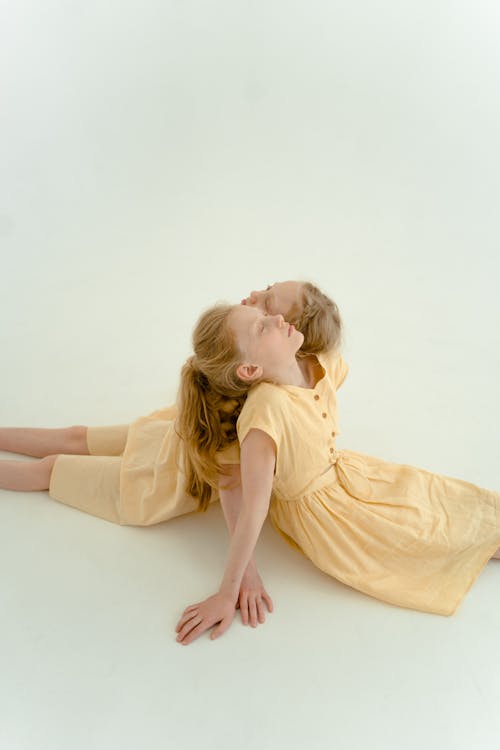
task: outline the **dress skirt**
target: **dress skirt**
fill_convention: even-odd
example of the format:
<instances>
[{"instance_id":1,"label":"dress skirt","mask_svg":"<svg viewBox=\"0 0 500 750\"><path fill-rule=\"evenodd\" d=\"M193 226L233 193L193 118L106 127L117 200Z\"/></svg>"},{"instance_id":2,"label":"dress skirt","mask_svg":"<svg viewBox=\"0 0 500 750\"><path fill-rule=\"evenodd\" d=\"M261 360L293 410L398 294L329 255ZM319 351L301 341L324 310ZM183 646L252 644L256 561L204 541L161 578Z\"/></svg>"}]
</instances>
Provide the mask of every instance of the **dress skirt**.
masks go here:
<instances>
[{"instance_id":1,"label":"dress skirt","mask_svg":"<svg viewBox=\"0 0 500 750\"><path fill-rule=\"evenodd\" d=\"M177 409L173 406L158 410L129 424L93 427L88 427L87 440L89 455L59 455L55 462L50 480L49 495L60 502L117 524L146 526L164 522L174 517L198 511L198 501L185 492L186 479L183 470L183 444L176 431L175 420ZM223 464L239 463L239 450L236 443L219 455ZM213 491L211 502L218 500L218 493Z\"/></svg>"},{"instance_id":2,"label":"dress skirt","mask_svg":"<svg viewBox=\"0 0 500 750\"><path fill-rule=\"evenodd\" d=\"M60 502L106 520L120 524L124 523L121 506L120 489L120 475L122 463L122 456L126 445L129 428L128 424L103 427L89 427L87 431L87 444L90 455L59 455L54 464L50 480L49 495Z\"/></svg>"}]
</instances>

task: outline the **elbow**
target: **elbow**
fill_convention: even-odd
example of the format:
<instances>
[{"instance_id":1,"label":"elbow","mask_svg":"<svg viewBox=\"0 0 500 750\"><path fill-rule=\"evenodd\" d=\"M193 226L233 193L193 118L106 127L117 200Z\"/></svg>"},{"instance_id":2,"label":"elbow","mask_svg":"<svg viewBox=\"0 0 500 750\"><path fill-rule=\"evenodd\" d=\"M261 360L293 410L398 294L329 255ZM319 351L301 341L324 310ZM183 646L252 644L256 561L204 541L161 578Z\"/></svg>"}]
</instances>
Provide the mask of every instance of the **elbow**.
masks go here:
<instances>
[{"instance_id":1,"label":"elbow","mask_svg":"<svg viewBox=\"0 0 500 750\"><path fill-rule=\"evenodd\" d=\"M244 502L242 512L246 521L254 521L258 522L263 523L267 516L269 511L269 504L270 506L269 500L265 503L256 503L253 501L248 502Z\"/></svg>"}]
</instances>

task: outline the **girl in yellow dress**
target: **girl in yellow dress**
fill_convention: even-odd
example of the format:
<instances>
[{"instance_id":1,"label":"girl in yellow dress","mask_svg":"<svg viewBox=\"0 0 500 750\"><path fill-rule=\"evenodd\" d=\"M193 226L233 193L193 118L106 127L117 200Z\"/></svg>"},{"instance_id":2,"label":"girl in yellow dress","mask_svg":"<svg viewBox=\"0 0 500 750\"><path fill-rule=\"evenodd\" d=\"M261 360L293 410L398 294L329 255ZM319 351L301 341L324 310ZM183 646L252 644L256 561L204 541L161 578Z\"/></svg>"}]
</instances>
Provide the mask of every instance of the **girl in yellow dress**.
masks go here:
<instances>
[{"instance_id":1,"label":"girl in yellow dress","mask_svg":"<svg viewBox=\"0 0 500 750\"><path fill-rule=\"evenodd\" d=\"M179 422L186 447L184 458L188 485L201 504L205 503L218 474L214 448L224 442L219 398L237 399L246 395L236 426L240 446L242 505L231 543L225 571L218 593L185 609L177 625L178 641L186 645L215 624L211 637L219 637L232 622L240 581L268 513L277 530L322 570L355 589L395 605L443 615L452 615L489 559L500 554L500 493L407 465L396 464L356 452L336 449L337 419L336 392L347 374L347 366L338 353L320 352L313 358L297 358L304 336L278 314L263 314L258 308L243 306L213 308L200 318L193 337L194 354L182 369ZM216 393L216 410L210 408Z\"/></svg>"}]
</instances>

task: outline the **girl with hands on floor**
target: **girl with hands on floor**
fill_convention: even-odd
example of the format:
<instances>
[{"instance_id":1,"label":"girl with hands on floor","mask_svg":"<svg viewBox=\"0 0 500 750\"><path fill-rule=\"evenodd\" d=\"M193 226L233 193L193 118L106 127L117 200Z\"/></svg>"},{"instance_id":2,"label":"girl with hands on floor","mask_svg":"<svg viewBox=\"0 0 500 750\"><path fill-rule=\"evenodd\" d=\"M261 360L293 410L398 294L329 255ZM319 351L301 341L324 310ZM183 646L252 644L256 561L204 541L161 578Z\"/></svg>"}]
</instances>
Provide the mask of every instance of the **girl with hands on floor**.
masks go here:
<instances>
[{"instance_id":1,"label":"girl with hands on floor","mask_svg":"<svg viewBox=\"0 0 500 750\"><path fill-rule=\"evenodd\" d=\"M204 601L186 607L176 627L178 642L187 645L212 627L211 638L220 637L231 625L242 575L253 552L268 511L275 529L319 568L345 584L389 604L447 616L453 614L487 562L500 556L500 493L406 464L398 464L349 450L336 450L335 439L338 433L336 394L349 369L336 348L300 357L303 335L280 314L265 313L260 307L246 304L234 307L216 307L204 314L196 327L193 340L195 354L183 368L178 426L186 446L185 463L188 491L203 504L209 502L210 490L220 469L214 457L228 437L239 439L242 495L242 506L232 538L225 571L218 591Z\"/></svg>"},{"instance_id":2,"label":"girl with hands on floor","mask_svg":"<svg viewBox=\"0 0 500 750\"><path fill-rule=\"evenodd\" d=\"M179 405L179 432L185 445L185 469L188 480L187 488L190 493L200 498L200 504L210 501L211 489L223 467L217 467L215 455L227 440L233 441L239 403L253 384L263 381L309 388L314 375L310 359L298 360L296 355L304 340L303 334L286 322L281 314L269 315L252 306L221 306L211 309L201 317L193 335L194 355L182 369ZM276 447L271 437L261 430L252 429L240 445L240 462L242 505L232 539L225 573L218 592L203 602L187 607L177 626L178 641L186 645L217 623L210 637L215 638L224 633L231 624L243 574L251 557L269 508L276 458Z\"/></svg>"},{"instance_id":3,"label":"girl with hands on floor","mask_svg":"<svg viewBox=\"0 0 500 750\"><path fill-rule=\"evenodd\" d=\"M310 282L287 281L274 283L261 290L253 291L241 303L265 316L283 314L302 334L302 344L296 356L309 360L309 367L314 360L313 354L324 351L336 351L340 348L342 333L342 322L337 304ZM234 425L248 387L253 383L248 383L239 386L238 396L228 408L233 410L231 432L227 432L221 443L225 443L229 435L229 448L217 455L221 458L220 469L225 473L219 474L218 492L230 533L233 534L242 503L242 491L240 479L239 452ZM240 587L238 602L236 606L240 608L243 623L254 626L265 621L265 604L269 612L273 612L273 604L263 585L252 555L244 574ZM192 627L196 619L192 613L200 603L184 612ZM186 632L182 618L176 630ZM206 510L206 498L199 504L199 510ZM238 462L234 464L224 464L224 458ZM230 475L231 481L224 481L224 474ZM198 491L195 486L187 490L194 493ZM183 644L191 641L185 640L180 637ZM194 442L202 437L195 435ZM214 495L211 491L210 502Z\"/></svg>"},{"instance_id":4,"label":"girl with hands on floor","mask_svg":"<svg viewBox=\"0 0 500 750\"><path fill-rule=\"evenodd\" d=\"M342 334L342 322L337 304L311 282L286 281L274 283L261 290L253 291L241 303L267 316L281 313L302 332L302 345L296 356L314 361L313 354L323 351L336 351L340 347ZM222 473L218 474L218 494L230 535L234 533L242 502L242 489L240 480L239 451L236 432L234 427L248 384L240 388L238 399L232 399L223 408L233 410L231 427L228 432L227 415L224 427L225 431L216 458ZM265 608L273 612L273 602L264 587L252 554L242 579L236 608L240 608L242 623L254 626L265 621ZM198 510L206 510L208 493L199 503ZM209 503L217 496L213 484L209 496ZM188 487L188 492L197 493L198 487ZM206 439L195 433L194 441Z\"/></svg>"}]
</instances>

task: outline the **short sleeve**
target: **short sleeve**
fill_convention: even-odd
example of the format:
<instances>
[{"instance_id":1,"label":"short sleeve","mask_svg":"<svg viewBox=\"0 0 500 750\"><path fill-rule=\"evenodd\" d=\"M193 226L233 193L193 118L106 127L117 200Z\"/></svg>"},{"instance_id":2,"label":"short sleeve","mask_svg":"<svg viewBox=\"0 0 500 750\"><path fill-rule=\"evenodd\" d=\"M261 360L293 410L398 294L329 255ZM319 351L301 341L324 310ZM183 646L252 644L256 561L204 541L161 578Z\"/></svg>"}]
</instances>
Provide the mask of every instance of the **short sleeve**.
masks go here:
<instances>
[{"instance_id":1,"label":"short sleeve","mask_svg":"<svg viewBox=\"0 0 500 750\"><path fill-rule=\"evenodd\" d=\"M266 383L261 383L253 388L248 395L237 422L237 430L240 446L251 429L259 429L271 436L278 452L281 443L283 431L283 416L285 407L286 393L278 386Z\"/></svg>"},{"instance_id":2,"label":"short sleeve","mask_svg":"<svg viewBox=\"0 0 500 750\"><path fill-rule=\"evenodd\" d=\"M321 352L318 358L323 367L325 368L336 390L338 390L343 383L349 371L349 366L340 354L335 350L331 350L329 351Z\"/></svg>"},{"instance_id":3,"label":"short sleeve","mask_svg":"<svg viewBox=\"0 0 500 750\"><path fill-rule=\"evenodd\" d=\"M333 377L336 389L339 389L343 383L349 371L349 366L342 356L338 355L335 362L334 368L334 372Z\"/></svg>"}]
</instances>

